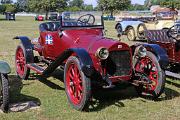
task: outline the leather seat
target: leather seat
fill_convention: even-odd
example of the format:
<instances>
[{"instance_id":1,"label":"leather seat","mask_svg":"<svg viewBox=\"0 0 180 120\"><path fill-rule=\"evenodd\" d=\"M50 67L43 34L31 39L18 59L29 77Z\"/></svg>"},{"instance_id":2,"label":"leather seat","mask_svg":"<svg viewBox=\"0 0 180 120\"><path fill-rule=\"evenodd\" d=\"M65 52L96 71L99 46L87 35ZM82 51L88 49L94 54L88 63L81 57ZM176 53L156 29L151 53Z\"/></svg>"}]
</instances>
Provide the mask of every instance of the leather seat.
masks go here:
<instances>
[{"instance_id":1,"label":"leather seat","mask_svg":"<svg viewBox=\"0 0 180 120\"><path fill-rule=\"evenodd\" d=\"M60 27L60 22L46 22L48 23L44 23L40 24L39 29L41 32L50 31L57 31Z\"/></svg>"},{"instance_id":2,"label":"leather seat","mask_svg":"<svg viewBox=\"0 0 180 120\"><path fill-rule=\"evenodd\" d=\"M167 35L167 30L146 30L145 32L146 38L150 41L159 42L168 43L166 42L170 43L168 42L173 43L175 42L175 40Z\"/></svg>"}]
</instances>

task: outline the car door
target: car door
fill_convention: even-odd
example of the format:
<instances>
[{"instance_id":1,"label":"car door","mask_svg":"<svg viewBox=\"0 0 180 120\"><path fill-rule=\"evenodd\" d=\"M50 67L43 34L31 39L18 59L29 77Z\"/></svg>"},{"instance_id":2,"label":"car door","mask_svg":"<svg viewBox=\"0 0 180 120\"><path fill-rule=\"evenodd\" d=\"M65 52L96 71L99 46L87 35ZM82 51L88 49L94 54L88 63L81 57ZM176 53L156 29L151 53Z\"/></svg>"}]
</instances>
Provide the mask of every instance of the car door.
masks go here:
<instances>
[{"instance_id":1,"label":"car door","mask_svg":"<svg viewBox=\"0 0 180 120\"><path fill-rule=\"evenodd\" d=\"M45 23L41 24L44 26L42 28L44 29L40 30L40 41L39 41L42 47L42 53L45 58L55 59L55 56L56 58L59 50L60 50L60 46L61 46L59 34L57 29L53 29L54 27L53 28L53 23L51 22L47 22L49 23Z\"/></svg>"}]
</instances>

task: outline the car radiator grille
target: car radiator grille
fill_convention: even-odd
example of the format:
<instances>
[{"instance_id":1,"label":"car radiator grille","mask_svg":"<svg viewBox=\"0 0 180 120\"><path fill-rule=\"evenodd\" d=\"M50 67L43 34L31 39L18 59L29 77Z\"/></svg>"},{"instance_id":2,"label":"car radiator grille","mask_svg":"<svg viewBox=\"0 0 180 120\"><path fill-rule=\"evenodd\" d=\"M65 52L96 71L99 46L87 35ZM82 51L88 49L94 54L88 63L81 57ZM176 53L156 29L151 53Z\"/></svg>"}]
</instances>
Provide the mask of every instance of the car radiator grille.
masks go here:
<instances>
[{"instance_id":1,"label":"car radiator grille","mask_svg":"<svg viewBox=\"0 0 180 120\"><path fill-rule=\"evenodd\" d=\"M129 52L130 51L114 51L110 52L110 54L106 62L106 67L107 73L111 76L122 76L129 75L129 73L131 69L131 56Z\"/></svg>"}]
</instances>

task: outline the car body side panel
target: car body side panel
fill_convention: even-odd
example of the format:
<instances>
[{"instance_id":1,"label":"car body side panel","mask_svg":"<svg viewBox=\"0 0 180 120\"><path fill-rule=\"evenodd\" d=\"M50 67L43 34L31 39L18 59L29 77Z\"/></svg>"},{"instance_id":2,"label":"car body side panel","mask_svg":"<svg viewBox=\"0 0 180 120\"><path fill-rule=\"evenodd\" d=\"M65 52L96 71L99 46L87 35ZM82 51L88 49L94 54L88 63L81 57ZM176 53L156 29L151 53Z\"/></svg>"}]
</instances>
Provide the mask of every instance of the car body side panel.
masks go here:
<instances>
[{"instance_id":1,"label":"car body side panel","mask_svg":"<svg viewBox=\"0 0 180 120\"><path fill-rule=\"evenodd\" d=\"M122 21L117 24L120 24L122 27L122 33L125 33L128 27L132 27L135 31L135 35L137 36L137 28L139 24L143 24L143 22L139 21Z\"/></svg>"}]
</instances>

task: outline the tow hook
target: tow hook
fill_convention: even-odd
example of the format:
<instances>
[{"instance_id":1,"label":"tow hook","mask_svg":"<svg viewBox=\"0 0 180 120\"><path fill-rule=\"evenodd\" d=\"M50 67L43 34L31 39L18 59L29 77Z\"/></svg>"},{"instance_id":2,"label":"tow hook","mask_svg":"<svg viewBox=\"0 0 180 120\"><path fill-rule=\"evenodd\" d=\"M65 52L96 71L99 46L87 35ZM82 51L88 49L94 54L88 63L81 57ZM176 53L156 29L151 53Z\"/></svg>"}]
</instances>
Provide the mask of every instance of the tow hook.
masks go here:
<instances>
[{"instance_id":1,"label":"tow hook","mask_svg":"<svg viewBox=\"0 0 180 120\"><path fill-rule=\"evenodd\" d=\"M110 88L114 88L116 86L114 85L113 85L111 80L109 78L107 74L106 76L102 78L105 80L108 85L107 86L103 86L103 88L107 89Z\"/></svg>"}]
</instances>

